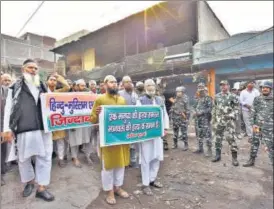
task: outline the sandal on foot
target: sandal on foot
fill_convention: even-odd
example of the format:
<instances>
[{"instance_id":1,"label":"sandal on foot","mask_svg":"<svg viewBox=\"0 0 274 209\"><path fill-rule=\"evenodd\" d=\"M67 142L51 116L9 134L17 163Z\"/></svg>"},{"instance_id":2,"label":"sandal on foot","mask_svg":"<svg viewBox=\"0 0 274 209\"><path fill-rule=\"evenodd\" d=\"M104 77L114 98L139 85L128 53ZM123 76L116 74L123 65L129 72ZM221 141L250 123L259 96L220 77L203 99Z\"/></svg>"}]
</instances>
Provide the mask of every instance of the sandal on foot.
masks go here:
<instances>
[{"instance_id":1,"label":"sandal on foot","mask_svg":"<svg viewBox=\"0 0 274 209\"><path fill-rule=\"evenodd\" d=\"M150 186L157 188L163 188L163 185L159 182L152 182L151 181Z\"/></svg>"},{"instance_id":2,"label":"sandal on foot","mask_svg":"<svg viewBox=\"0 0 274 209\"><path fill-rule=\"evenodd\" d=\"M115 205L116 204L116 200L114 196L112 195L107 195L106 199L104 200L110 205Z\"/></svg>"},{"instance_id":3,"label":"sandal on foot","mask_svg":"<svg viewBox=\"0 0 274 209\"><path fill-rule=\"evenodd\" d=\"M119 189L115 191L115 194L120 197L124 199L125 199L129 198L129 194L125 191L123 189L119 188Z\"/></svg>"},{"instance_id":4,"label":"sandal on foot","mask_svg":"<svg viewBox=\"0 0 274 209\"><path fill-rule=\"evenodd\" d=\"M149 186L145 186L144 188L143 186L143 193L148 196L152 196L153 194L153 193L150 187Z\"/></svg>"},{"instance_id":5,"label":"sandal on foot","mask_svg":"<svg viewBox=\"0 0 274 209\"><path fill-rule=\"evenodd\" d=\"M79 160L78 159L74 159L73 162L74 166L78 168L82 168L82 166Z\"/></svg>"}]
</instances>

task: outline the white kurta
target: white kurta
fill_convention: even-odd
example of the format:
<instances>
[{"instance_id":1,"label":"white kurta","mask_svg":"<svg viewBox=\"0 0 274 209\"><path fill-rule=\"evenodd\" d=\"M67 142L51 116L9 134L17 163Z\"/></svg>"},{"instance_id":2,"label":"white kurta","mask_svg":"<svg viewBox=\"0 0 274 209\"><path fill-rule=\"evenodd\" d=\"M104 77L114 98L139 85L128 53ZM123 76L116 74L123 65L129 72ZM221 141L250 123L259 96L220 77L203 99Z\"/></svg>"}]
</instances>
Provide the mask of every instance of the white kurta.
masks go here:
<instances>
[{"instance_id":1,"label":"white kurta","mask_svg":"<svg viewBox=\"0 0 274 209\"><path fill-rule=\"evenodd\" d=\"M51 164L52 148L52 133L44 133L44 131L39 130L35 131L31 131L17 134L17 143L19 163L19 170L22 182L24 183L28 182L32 180L36 177L37 184L42 185L48 185L50 181ZM9 125L12 103L12 89L9 89L5 107L4 126L4 132L11 131ZM31 84L26 83L37 104L39 96L39 92L38 88ZM35 175L31 163L31 157L36 155L36 176Z\"/></svg>"},{"instance_id":2,"label":"white kurta","mask_svg":"<svg viewBox=\"0 0 274 209\"><path fill-rule=\"evenodd\" d=\"M85 127L83 128L78 128L73 130L69 130L69 142L71 147L78 146L83 144L90 143L91 133L91 127Z\"/></svg>"},{"instance_id":3,"label":"white kurta","mask_svg":"<svg viewBox=\"0 0 274 209\"><path fill-rule=\"evenodd\" d=\"M160 137L151 140L139 143L139 151L140 155L139 162L141 165L142 180L142 184L145 186L149 186L150 183L155 181L160 167L160 161L163 161L164 157L163 148L163 139ZM163 112L164 116L164 129L168 129L169 127L169 118L165 107ZM156 102L154 98L153 105L156 105ZM138 101L136 105L140 105L140 101Z\"/></svg>"},{"instance_id":4,"label":"white kurta","mask_svg":"<svg viewBox=\"0 0 274 209\"><path fill-rule=\"evenodd\" d=\"M140 156L139 163L141 164L143 160L145 162L143 163L148 163L154 160L155 159L157 159L161 161L163 160L164 153L163 152L163 142L162 138L156 138L154 139L140 143L139 144L139 148ZM164 116L164 125L163 123L164 129L168 129L169 127L169 118L167 112L165 107L163 112ZM141 105L139 99L137 102L137 105ZM153 104L156 105L155 99L154 98Z\"/></svg>"},{"instance_id":5,"label":"white kurta","mask_svg":"<svg viewBox=\"0 0 274 209\"><path fill-rule=\"evenodd\" d=\"M52 133L44 133L44 131L36 130L38 131L32 131L21 133L17 135L17 143L18 151L20 150L18 157L21 162L30 157L36 155L45 156L46 150L46 148L44 142L45 141L51 141L51 144L50 142L46 142L47 144L50 143L52 146ZM4 132L9 131L10 131L9 124L11 111L12 101L12 89L9 89L5 107L4 126ZM35 99L37 105L38 100L39 92L38 88L30 84L27 84L28 87Z\"/></svg>"}]
</instances>

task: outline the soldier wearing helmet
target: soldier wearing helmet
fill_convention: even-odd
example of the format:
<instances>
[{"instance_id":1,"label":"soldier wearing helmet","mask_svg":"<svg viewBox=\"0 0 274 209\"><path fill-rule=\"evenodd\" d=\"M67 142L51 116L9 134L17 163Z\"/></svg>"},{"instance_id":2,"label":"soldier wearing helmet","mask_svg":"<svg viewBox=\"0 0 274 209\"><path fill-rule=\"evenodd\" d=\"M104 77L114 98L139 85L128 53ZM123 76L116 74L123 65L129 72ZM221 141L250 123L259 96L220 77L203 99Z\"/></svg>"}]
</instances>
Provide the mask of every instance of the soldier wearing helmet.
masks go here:
<instances>
[{"instance_id":1,"label":"soldier wearing helmet","mask_svg":"<svg viewBox=\"0 0 274 209\"><path fill-rule=\"evenodd\" d=\"M182 139L184 142L184 149L182 150L186 151L188 148L188 141L187 130L189 114L190 112L189 107L189 103L188 99L184 96L185 89L186 88L182 86L176 88L176 97L170 111L171 117L173 121L173 127L174 135L173 140L174 142L173 149L176 149L178 144L179 132L181 128L182 135Z\"/></svg>"},{"instance_id":2,"label":"soldier wearing helmet","mask_svg":"<svg viewBox=\"0 0 274 209\"><path fill-rule=\"evenodd\" d=\"M212 161L212 162L216 162L221 160L221 156L222 142L224 138L230 145L232 156L232 164L237 167L239 164L237 157L238 148L236 142L236 132L235 134L236 125L235 121L239 112L239 101L235 95L229 92L229 85L228 81L224 80L220 82L221 92L216 95L213 103L214 103L212 114L213 124L214 125L213 132L215 135L216 140L215 143L216 155Z\"/></svg>"},{"instance_id":3,"label":"soldier wearing helmet","mask_svg":"<svg viewBox=\"0 0 274 209\"><path fill-rule=\"evenodd\" d=\"M273 95L272 91L273 87L273 83L269 81L265 81L261 84L262 90L262 94L254 99L250 118L250 122L252 126L253 130L253 136L252 140L251 147L250 157L247 163L242 166L247 167L254 166L258 150L260 145L260 141L265 145L265 149L269 156L271 162L273 166L274 147L273 140Z\"/></svg>"},{"instance_id":4,"label":"soldier wearing helmet","mask_svg":"<svg viewBox=\"0 0 274 209\"><path fill-rule=\"evenodd\" d=\"M198 86L199 98L195 109L194 116L196 116L197 120L198 136L197 135L198 144L198 148L194 153L200 154L199 153L204 153L203 145L203 141L206 141L207 145L207 151L206 156L210 157L212 154L211 130L210 121L211 121L212 101L211 97L209 97L206 93L205 88L206 88L204 83L199 83Z\"/></svg>"}]
</instances>

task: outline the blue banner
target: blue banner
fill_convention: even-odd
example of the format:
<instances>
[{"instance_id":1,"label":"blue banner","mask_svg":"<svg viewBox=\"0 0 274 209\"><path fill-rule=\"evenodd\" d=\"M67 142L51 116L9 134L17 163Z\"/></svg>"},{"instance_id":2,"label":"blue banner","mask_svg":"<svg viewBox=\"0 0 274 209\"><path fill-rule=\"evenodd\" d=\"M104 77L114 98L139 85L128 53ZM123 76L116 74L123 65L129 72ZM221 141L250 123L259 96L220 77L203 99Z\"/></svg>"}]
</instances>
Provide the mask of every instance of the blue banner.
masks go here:
<instances>
[{"instance_id":1,"label":"blue banner","mask_svg":"<svg viewBox=\"0 0 274 209\"><path fill-rule=\"evenodd\" d=\"M102 106L102 111L100 115L100 147L117 145L124 144L129 144L154 139L163 136L164 131L163 124L163 112L160 106Z\"/></svg>"}]
</instances>

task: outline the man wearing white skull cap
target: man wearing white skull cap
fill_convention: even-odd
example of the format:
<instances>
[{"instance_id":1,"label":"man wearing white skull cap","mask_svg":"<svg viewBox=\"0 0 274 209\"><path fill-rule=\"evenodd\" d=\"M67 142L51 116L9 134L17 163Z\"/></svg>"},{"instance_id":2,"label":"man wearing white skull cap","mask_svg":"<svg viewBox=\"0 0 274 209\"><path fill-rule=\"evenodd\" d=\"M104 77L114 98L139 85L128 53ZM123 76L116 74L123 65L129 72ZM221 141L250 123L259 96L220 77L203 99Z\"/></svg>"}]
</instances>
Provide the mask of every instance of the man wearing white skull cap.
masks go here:
<instances>
[{"instance_id":1,"label":"man wearing white skull cap","mask_svg":"<svg viewBox=\"0 0 274 209\"><path fill-rule=\"evenodd\" d=\"M129 165L130 158L129 149L129 145L115 145L117 146L100 147L100 157L102 168L101 175L103 190L107 192L107 196L106 201L108 204L112 205L116 204L115 194L123 198L129 198L129 194L120 187L123 185L124 177L125 167ZM116 77L109 75L105 77L104 81L106 92L105 94L99 96L96 100L93 107L91 117L91 123L99 123L99 115L101 111L101 105L126 105L126 102L124 98L118 94L118 87Z\"/></svg>"},{"instance_id":2,"label":"man wearing white skull cap","mask_svg":"<svg viewBox=\"0 0 274 209\"><path fill-rule=\"evenodd\" d=\"M156 182L157 175L160 167L160 161L163 161L163 139L160 137L147 141L139 143L139 150L142 178L143 190L146 195L152 195L152 192L150 186L154 187L159 188L163 187L162 183ZM156 95L156 87L155 82L151 79L146 80L144 85L146 94L137 101L137 105L158 105L162 107L164 115L164 123L163 125L165 130L169 128L169 119L164 102L162 98Z\"/></svg>"}]
</instances>

